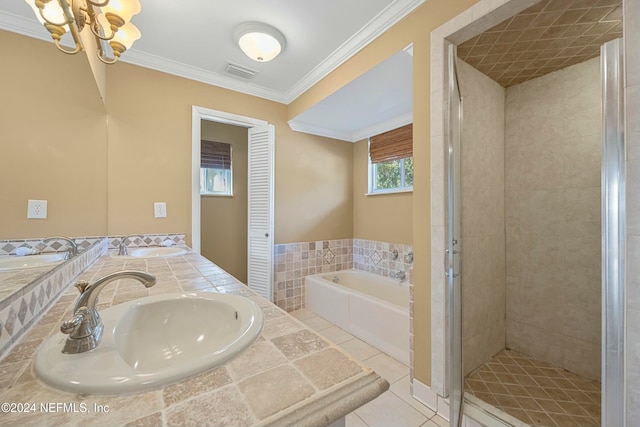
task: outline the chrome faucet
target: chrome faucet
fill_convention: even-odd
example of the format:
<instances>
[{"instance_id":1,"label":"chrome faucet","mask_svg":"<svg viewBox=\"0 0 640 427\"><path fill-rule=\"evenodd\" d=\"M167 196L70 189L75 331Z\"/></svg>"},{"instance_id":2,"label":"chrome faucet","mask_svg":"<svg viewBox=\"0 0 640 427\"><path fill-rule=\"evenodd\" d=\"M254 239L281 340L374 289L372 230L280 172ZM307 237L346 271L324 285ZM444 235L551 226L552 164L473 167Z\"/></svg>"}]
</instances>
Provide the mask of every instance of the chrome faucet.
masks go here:
<instances>
[{"instance_id":1,"label":"chrome faucet","mask_svg":"<svg viewBox=\"0 0 640 427\"><path fill-rule=\"evenodd\" d=\"M405 271L397 271L392 274L392 277L400 280L400 282L404 282L406 279L406 275Z\"/></svg>"},{"instance_id":2,"label":"chrome faucet","mask_svg":"<svg viewBox=\"0 0 640 427\"><path fill-rule=\"evenodd\" d=\"M142 235L141 234L133 233L134 234L129 234L121 238L119 246L118 256L127 256L128 254L126 243L126 240L130 238L135 236L138 237L142 237Z\"/></svg>"},{"instance_id":3,"label":"chrome faucet","mask_svg":"<svg viewBox=\"0 0 640 427\"><path fill-rule=\"evenodd\" d=\"M78 250L77 243L71 238L66 237L62 236L55 236L44 239L42 242L44 243L48 241L57 240L61 240L66 242L69 246L69 248L67 252L66 259L69 259L78 255Z\"/></svg>"},{"instance_id":4,"label":"chrome faucet","mask_svg":"<svg viewBox=\"0 0 640 427\"><path fill-rule=\"evenodd\" d=\"M103 325L96 307L98 297L102 289L109 283L115 280L126 278L136 279L148 288L152 286L156 283L156 277L143 271L129 270L124 270L109 274L90 284L86 281L79 281L75 286L81 292L75 306L73 318L66 321L62 324L60 329L62 333L70 335L67 339L62 352L68 354L75 354L89 351L97 347L102 337Z\"/></svg>"}]
</instances>

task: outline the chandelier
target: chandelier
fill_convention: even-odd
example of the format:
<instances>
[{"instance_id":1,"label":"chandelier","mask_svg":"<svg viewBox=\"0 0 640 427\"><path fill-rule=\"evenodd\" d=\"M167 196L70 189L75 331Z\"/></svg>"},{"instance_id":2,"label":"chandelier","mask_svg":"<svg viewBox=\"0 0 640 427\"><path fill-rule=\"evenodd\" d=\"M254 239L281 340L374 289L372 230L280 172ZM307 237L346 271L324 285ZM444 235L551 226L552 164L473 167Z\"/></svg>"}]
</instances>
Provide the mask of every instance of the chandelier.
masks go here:
<instances>
[{"instance_id":1,"label":"chandelier","mask_svg":"<svg viewBox=\"0 0 640 427\"><path fill-rule=\"evenodd\" d=\"M139 0L25 0L33 9L38 19L50 33L58 49L67 54L75 54L82 50L83 46L80 34L87 25L95 38L97 49L97 55L100 60L107 64L115 63L123 52L130 48L141 35L137 27L130 22L132 17L141 11ZM69 48L64 46L60 43L61 39L66 32L70 32L76 47ZM113 56L109 52L105 52L106 42L110 46Z\"/></svg>"}]
</instances>

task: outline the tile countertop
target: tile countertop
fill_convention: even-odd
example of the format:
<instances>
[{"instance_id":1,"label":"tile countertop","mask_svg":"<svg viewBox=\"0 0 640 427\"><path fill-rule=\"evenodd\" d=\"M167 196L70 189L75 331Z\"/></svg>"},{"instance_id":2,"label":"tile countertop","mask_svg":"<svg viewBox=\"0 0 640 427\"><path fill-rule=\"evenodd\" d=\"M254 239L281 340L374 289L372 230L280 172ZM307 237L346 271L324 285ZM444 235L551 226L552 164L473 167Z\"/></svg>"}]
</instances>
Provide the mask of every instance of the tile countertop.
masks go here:
<instances>
[{"instance_id":1,"label":"tile countertop","mask_svg":"<svg viewBox=\"0 0 640 427\"><path fill-rule=\"evenodd\" d=\"M279 308L256 294L223 270L196 253L190 252L183 256L160 259L123 260L105 254L79 277L92 282L108 273L124 269L145 270L157 276L157 285L147 289L129 280L120 280L105 287L100 296L99 309L150 295L179 292L222 292L242 295L254 300L264 310L265 324L259 339L243 352L223 365L181 382L159 389L132 395L105 396L73 394L59 391L40 382L33 373L32 362L38 347L44 339L57 332L62 321L70 317L78 292L71 286L0 363L0 403L15 404L13 410L28 404L22 413L10 412L3 406L0 421L1 425L156 426L209 425L229 426L270 425L320 426L332 423L384 392L390 386L380 376Z\"/></svg>"}]
</instances>

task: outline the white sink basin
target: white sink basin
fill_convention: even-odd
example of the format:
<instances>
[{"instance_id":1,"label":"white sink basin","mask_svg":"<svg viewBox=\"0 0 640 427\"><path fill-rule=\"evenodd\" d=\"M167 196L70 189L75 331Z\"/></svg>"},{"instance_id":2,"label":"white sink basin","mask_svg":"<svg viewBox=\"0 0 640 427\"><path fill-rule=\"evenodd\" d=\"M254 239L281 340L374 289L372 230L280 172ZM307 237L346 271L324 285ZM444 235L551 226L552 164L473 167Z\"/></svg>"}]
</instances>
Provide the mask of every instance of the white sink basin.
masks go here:
<instances>
[{"instance_id":1,"label":"white sink basin","mask_svg":"<svg viewBox=\"0 0 640 427\"><path fill-rule=\"evenodd\" d=\"M52 266L62 263L66 257L66 253L54 253L52 254L46 254L23 256L12 256L0 258L0 271L20 269L25 269Z\"/></svg>"},{"instance_id":2,"label":"white sink basin","mask_svg":"<svg viewBox=\"0 0 640 427\"><path fill-rule=\"evenodd\" d=\"M183 255L187 253L187 251L185 248L175 247L151 247L147 248L140 248L129 250L129 257L142 258L156 258L173 257Z\"/></svg>"},{"instance_id":3,"label":"white sink basin","mask_svg":"<svg viewBox=\"0 0 640 427\"><path fill-rule=\"evenodd\" d=\"M262 312L258 305L249 299L236 295L213 293L184 293L148 297L114 306L101 312L104 329L102 340L96 349L78 354L65 354L61 352L67 337L60 332L46 341L35 358L35 373L46 383L54 387L75 393L104 394L133 393L155 388L187 378L223 363L251 345L260 334L264 320Z\"/></svg>"}]
</instances>

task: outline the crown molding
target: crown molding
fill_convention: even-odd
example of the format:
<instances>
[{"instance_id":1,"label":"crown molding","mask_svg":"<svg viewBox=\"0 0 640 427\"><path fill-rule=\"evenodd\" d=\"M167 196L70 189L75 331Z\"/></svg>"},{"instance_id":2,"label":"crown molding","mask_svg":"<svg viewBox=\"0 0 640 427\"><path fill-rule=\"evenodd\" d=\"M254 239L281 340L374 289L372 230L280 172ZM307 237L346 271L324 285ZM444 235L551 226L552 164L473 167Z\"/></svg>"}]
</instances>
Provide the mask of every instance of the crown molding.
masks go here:
<instances>
[{"instance_id":1,"label":"crown molding","mask_svg":"<svg viewBox=\"0 0 640 427\"><path fill-rule=\"evenodd\" d=\"M353 133L353 142L368 138L372 136L376 135L413 123L413 113L409 112L389 119L366 128L361 129Z\"/></svg>"},{"instance_id":2,"label":"crown molding","mask_svg":"<svg viewBox=\"0 0 640 427\"><path fill-rule=\"evenodd\" d=\"M281 103L285 103L285 97L282 92L262 87L248 82L244 82L221 74L185 64L180 62L171 60L155 55L139 51L132 49L120 58L118 62L123 62L143 67L212 85L277 102Z\"/></svg>"},{"instance_id":3,"label":"crown molding","mask_svg":"<svg viewBox=\"0 0 640 427\"><path fill-rule=\"evenodd\" d=\"M312 70L286 92L285 104L289 104L341 65L406 16L427 0L396 0L386 8Z\"/></svg>"},{"instance_id":4,"label":"crown molding","mask_svg":"<svg viewBox=\"0 0 640 427\"><path fill-rule=\"evenodd\" d=\"M48 42L53 43L50 33L36 20L28 19L24 17L0 10L0 29L16 33ZM60 44L66 47L71 47L74 45L65 38L63 38Z\"/></svg>"},{"instance_id":5,"label":"crown molding","mask_svg":"<svg viewBox=\"0 0 640 427\"><path fill-rule=\"evenodd\" d=\"M352 139L352 134L349 132L343 132L312 125L292 119L288 121L289 127L294 131L308 134L336 139L348 142L354 142Z\"/></svg>"},{"instance_id":6,"label":"crown molding","mask_svg":"<svg viewBox=\"0 0 640 427\"><path fill-rule=\"evenodd\" d=\"M353 132L339 131L309 124L292 119L288 121L289 127L294 131L341 140L348 142L354 143L370 137L376 135L404 126L413 122L413 114L410 112L392 118L368 127L357 130Z\"/></svg>"}]
</instances>

